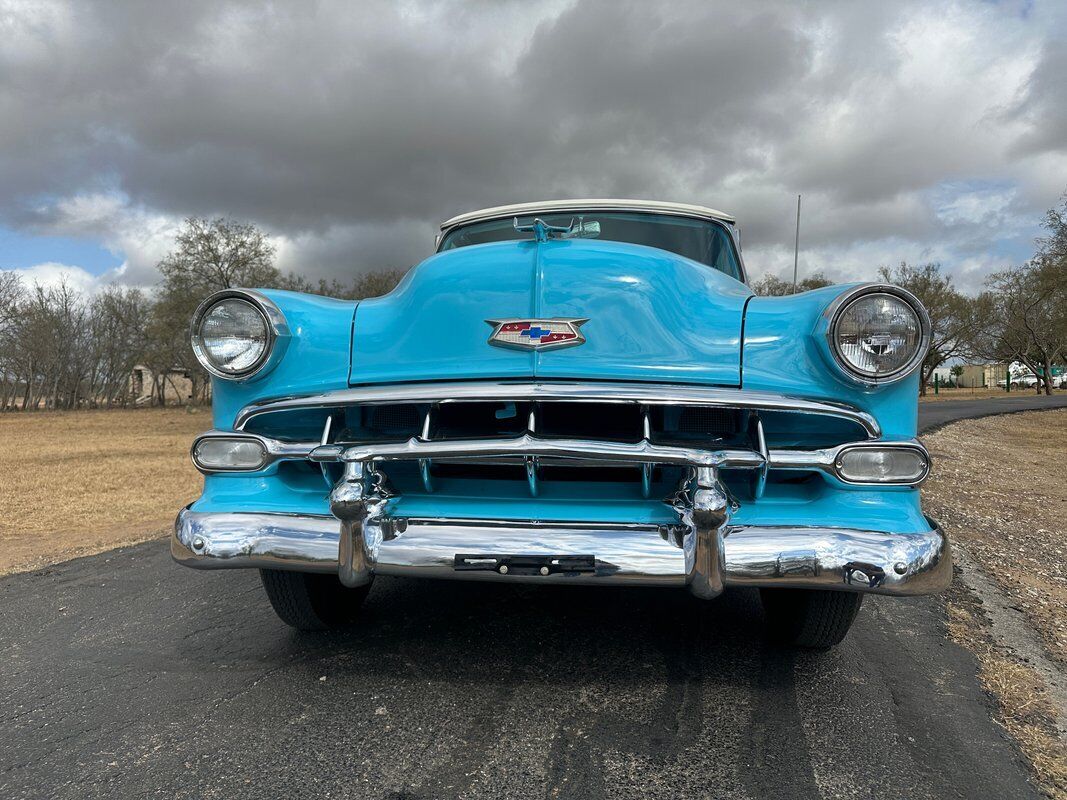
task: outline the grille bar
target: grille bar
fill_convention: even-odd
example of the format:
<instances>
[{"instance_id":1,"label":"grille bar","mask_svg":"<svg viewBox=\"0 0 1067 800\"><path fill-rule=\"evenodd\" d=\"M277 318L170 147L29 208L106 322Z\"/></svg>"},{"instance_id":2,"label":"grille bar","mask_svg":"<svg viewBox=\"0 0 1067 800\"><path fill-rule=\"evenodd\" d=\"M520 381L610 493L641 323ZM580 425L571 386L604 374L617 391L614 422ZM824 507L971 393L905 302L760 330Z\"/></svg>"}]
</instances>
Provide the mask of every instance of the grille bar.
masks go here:
<instances>
[{"instance_id":1,"label":"grille bar","mask_svg":"<svg viewBox=\"0 0 1067 800\"><path fill-rule=\"evenodd\" d=\"M847 420L863 428L869 439L879 438L881 430L873 416L848 404L765 392L676 384L470 381L466 382L439 382L351 388L312 395L259 401L242 408L235 421L235 429L244 430L253 419L286 411L397 404L444 404L478 402L565 402L618 404L654 407L671 406L689 406L823 415Z\"/></svg>"},{"instance_id":2,"label":"grille bar","mask_svg":"<svg viewBox=\"0 0 1067 800\"><path fill-rule=\"evenodd\" d=\"M763 464L763 458L758 452L748 449L715 450L655 445L645 441L634 444L584 439L547 439L529 433L516 437L501 439L456 439L423 441L415 437L405 442L383 442L364 445L358 443L343 448L336 460L343 462L378 462L441 458L473 460L502 456L571 458L598 462L644 464L664 464L682 466L720 466L736 468L757 468Z\"/></svg>"}]
</instances>

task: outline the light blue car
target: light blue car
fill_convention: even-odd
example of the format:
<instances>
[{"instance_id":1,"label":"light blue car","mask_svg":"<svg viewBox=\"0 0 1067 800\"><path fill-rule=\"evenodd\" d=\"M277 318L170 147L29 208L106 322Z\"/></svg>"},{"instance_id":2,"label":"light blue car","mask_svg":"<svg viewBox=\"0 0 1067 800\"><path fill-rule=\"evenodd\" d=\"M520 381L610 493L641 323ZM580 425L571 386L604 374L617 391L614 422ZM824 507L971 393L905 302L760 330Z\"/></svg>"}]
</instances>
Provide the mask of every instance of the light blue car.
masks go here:
<instances>
[{"instance_id":1,"label":"light blue car","mask_svg":"<svg viewBox=\"0 0 1067 800\"><path fill-rule=\"evenodd\" d=\"M912 294L882 283L841 285L784 297L755 297L747 284L735 219L719 211L692 205L622 200L575 200L500 207L465 214L442 224L435 254L411 270L392 293L357 303L273 290L225 290L205 299L193 319L192 346L213 379L213 426L192 445L192 460L205 477L204 493L177 517L172 545L174 559L194 568L258 568L274 611L297 629L320 629L351 622L376 575L515 582L684 588L710 600L729 587L759 587L770 631L779 640L807 647L831 647L845 636L865 594L910 595L940 592L951 580L949 544L939 527L922 514L918 487L930 472L929 456L916 437L918 372L931 338L928 315Z\"/></svg>"}]
</instances>

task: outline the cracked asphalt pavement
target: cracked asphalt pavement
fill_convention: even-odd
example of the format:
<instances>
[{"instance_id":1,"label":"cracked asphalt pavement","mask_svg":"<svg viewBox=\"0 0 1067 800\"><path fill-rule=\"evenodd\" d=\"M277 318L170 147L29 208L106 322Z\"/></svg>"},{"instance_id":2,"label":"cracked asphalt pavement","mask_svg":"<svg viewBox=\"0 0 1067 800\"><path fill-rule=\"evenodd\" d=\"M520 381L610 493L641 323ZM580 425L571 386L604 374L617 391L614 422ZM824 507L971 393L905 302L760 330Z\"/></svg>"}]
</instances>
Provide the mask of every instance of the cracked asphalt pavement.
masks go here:
<instances>
[{"instance_id":1,"label":"cracked asphalt pavement","mask_svg":"<svg viewBox=\"0 0 1067 800\"><path fill-rule=\"evenodd\" d=\"M829 654L789 651L764 643L758 597L752 591L734 591L709 604L670 590L564 588L379 578L354 629L338 634L299 634L274 618L254 572L196 572L172 564L163 540L0 579L0 798L485 797L932 798L1035 797L1026 766L991 714L971 654L948 641L938 598L869 598L848 640ZM923 405L923 426L948 422L947 414L984 414L994 400Z\"/></svg>"}]
</instances>

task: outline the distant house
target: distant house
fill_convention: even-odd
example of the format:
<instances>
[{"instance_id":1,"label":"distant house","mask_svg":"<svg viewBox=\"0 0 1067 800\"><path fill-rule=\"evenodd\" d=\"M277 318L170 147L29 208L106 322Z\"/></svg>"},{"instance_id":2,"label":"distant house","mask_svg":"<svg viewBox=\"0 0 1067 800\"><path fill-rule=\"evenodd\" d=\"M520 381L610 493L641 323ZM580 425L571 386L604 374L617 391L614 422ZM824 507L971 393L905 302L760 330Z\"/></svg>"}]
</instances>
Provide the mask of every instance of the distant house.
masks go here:
<instances>
[{"instance_id":1,"label":"distant house","mask_svg":"<svg viewBox=\"0 0 1067 800\"><path fill-rule=\"evenodd\" d=\"M935 368L928 378L928 384L933 385L935 381L942 386L946 386L952 384L954 380L951 373L951 367L943 366Z\"/></svg>"},{"instance_id":2,"label":"distant house","mask_svg":"<svg viewBox=\"0 0 1067 800\"><path fill-rule=\"evenodd\" d=\"M963 365L963 370L957 379L957 385L966 388L979 388L984 387L995 388L999 381L1004 381L1008 373L1008 365L1000 363L991 363L987 364Z\"/></svg>"},{"instance_id":3,"label":"distant house","mask_svg":"<svg viewBox=\"0 0 1067 800\"><path fill-rule=\"evenodd\" d=\"M135 405L156 405L187 404L193 400L194 388L192 377L188 371L180 368L174 368L159 376L150 368L144 365L135 365L130 374L129 391Z\"/></svg>"}]
</instances>

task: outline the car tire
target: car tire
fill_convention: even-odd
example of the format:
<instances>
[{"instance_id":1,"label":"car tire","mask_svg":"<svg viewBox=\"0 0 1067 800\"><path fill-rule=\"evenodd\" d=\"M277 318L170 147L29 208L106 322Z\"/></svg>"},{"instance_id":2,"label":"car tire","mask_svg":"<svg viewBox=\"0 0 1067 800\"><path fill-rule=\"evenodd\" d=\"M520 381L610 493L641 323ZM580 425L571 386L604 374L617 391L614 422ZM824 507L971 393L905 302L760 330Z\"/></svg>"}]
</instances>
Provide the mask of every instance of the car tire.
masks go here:
<instances>
[{"instance_id":1,"label":"car tire","mask_svg":"<svg viewBox=\"0 0 1067 800\"><path fill-rule=\"evenodd\" d=\"M261 569L260 574L263 585L272 606L278 617L290 626L303 631L321 631L344 626L355 621L361 605L369 591L370 585L353 588L345 587L334 574L324 574Z\"/></svg>"},{"instance_id":2,"label":"car tire","mask_svg":"<svg viewBox=\"0 0 1067 800\"><path fill-rule=\"evenodd\" d=\"M826 649L837 645L844 639L857 615L864 595L857 593L831 590L787 589L761 589L761 599L767 623L768 636L775 642L810 649Z\"/></svg>"}]
</instances>

